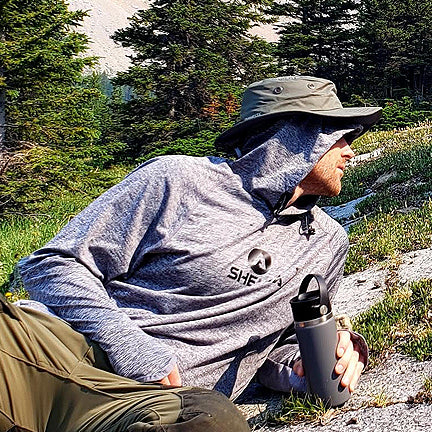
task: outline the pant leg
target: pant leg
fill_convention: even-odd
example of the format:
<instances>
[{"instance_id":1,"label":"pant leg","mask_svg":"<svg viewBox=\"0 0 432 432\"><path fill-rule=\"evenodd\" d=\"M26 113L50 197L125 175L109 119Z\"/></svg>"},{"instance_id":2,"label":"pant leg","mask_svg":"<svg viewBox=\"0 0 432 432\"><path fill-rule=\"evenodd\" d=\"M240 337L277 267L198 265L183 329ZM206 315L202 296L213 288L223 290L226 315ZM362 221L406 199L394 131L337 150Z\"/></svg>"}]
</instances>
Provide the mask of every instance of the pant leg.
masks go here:
<instances>
[{"instance_id":1,"label":"pant leg","mask_svg":"<svg viewBox=\"0 0 432 432\"><path fill-rule=\"evenodd\" d=\"M249 431L247 423L231 402L221 394L207 390L184 388L171 388L157 384L142 384L116 375L108 371L110 367L98 348L91 345L85 337L60 320L38 312L18 308L0 300L0 431L65 432L187 431L220 432L229 430L238 431ZM105 369L96 369L95 364Z\"/></svg>"}]
</instances>

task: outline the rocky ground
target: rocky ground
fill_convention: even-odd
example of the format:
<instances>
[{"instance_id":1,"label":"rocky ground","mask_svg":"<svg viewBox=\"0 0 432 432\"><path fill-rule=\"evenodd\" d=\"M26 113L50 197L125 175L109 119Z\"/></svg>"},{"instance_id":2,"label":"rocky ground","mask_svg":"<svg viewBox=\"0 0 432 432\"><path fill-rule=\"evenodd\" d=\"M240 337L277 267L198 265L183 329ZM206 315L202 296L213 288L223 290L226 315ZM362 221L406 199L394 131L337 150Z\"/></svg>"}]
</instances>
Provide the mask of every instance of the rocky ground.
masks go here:
<instances>
[{"instance_id":1,"label":"rocky ground","mask_svg":"<svg viewBox=\"0 0 432 432\"><path fill-rule=\"evenodd\" d=\"M99 65L98 69L110 75L114 75L118 71L122 71L127 70L130 64L128 56L132 54L131 50L122 47L114 42L110 37L115 31L128 25L128 18L139 10L148 8L149 1L145 0L70 0L70 10L81 10L88 11L88 15L84 20L82 28L77 30L86 34L90 39L90 48L86 55L93 55L99 57Z\"/></svg>"},{"instance_id":2,"label":"rocky ground","mask_svg":"<svg viewBox=\"0 0 432 432\"><path fill-rule=\"evenodd\" d=\"M382 365L364 373L358 387L350 400L344 407L331 411L317 424L304 423L288 426L271 427L266 424L266 417L280 407L282 395L273 393L257 386L251 386L248 393L240 401L239 407L248 418L254 431L267 432L301 432L318 431L322 432L351 431L428 431L432 429L432 408L431 401L422 397L421 393L425 377L432 377L432 361L421 362L399 354L390 354ZM365 271L345 276L332 306L337 313L345 313L352 317L366 310L382 297L388 278L396 278L402 283L432 277L432 248L408 253L402 256L396 267L386 268L375 266ZM342 212L348 207L354 207L349 203L329 211Z\"/></svg>"}]
</instances>

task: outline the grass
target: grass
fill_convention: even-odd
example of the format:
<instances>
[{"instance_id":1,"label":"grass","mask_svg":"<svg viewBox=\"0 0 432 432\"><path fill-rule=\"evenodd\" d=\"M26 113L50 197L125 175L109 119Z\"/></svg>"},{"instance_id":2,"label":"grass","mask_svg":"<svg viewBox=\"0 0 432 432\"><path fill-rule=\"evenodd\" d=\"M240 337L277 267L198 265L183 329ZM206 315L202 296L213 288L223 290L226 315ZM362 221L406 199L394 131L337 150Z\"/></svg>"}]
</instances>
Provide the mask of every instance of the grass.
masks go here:
<instances>
[{"instance_id":1,"label":"grass","mask_svg":"<svg viewBox=\"0 0 432 432\"><path fill-rule=\"evenodd\" d=\"M30 218L20 217L12 218L6 221L0 222L0 249L1 253L0 266L0 292L6 292L9 275L12 271L18 259L30 253L48 241L65 223L54 218L39 216Z\"/></svg>"},{"instance_id":2,"label":"grass","mask_svg":"<svg viewBox=\"0 0 432 432\"><path fill-rule=\"evenodd\" d=\"M423 280L402 286L395 284L386 293L384 299L362 314L353 321L353 329L364 336L369 346L370 353L368 369L372 368L380 364L389 354L397 351L415 358L421 361L432 359L432 280ZM313 396L291 393L283 398L282 406L277 412L269 414L266 420L269 425L294 424L307 422L324 424L335 414L333 410L329 410L323 401ZM415 398L416 403L432 403L432 376L425 379L422 391ZM370 405L376 407L385 407L390 403L389 398L383 390L379 390L372 398Z\"/></svg>"},{"instance_id":3,"label":"grass","mask_svg":"<svg viewBox=\"0 0 432 432\"><path fill-rule=\"evenodd\" d=\"M319 423L323 424L329 416L334 410L330 408L320 399L314 396L308 395L301 395L291 392L283 398L280 410L276 413L270 413L266 420L268 425L273 426L287 424L296 424L305 422L312 423Z\"/></svg>"},{"instance_id":4,"label":"grass","mask_svg":"<svg viewBox=\"0 0 432 432\"><path fill-rule=\"evenodd\" d=\"M408 403L425 403L431 405L432 403L432 376L427 376L429 377L425 377L422 388L416 395L417 396L409 398Z\"/></svg>"},{"instance_id":5,"label":"grass","mask_svg":"<svg viewBox=\"0 0 432 432\"><path fill-rule=\"evenodd\" d=\"M406 252L429 247L432 245L432 201L429 200L420 208L406 214L400 213L379 213L375 216L369 218L365 218L361 223L352 227L349 234L350 242L350 248L346 263L345 270L346 274L363 270L372 265L392 258Z\"/></svg>"},{"instance_id":6,"label":"grass","mask_svg":"<svg viewBox=\"0 0 432 432\"><path fill-rule=\"evenodd\" d=\"M432 280L422 280L401 286L397 284L389 288L382 300L354 320L353 329L363 335L368 343L370 352L369 367L374 367L380 363L392 352L399 352L413 357L420 361L432 359Z\"/></svg>"},{"instance_id":7,"label":"grass","mask_svg":"<svg viewBox=\"0 0 432 432\"><path fill-rule=\"evenodd\" d=\"M417 396L421 396L423 404L424 403L432 404L432 377L430 376L425 378L423 385L423 387L419 395Z\"/></svg>"},{"instance_id":8,"label":"grass","mask_svg":"<svg viewBox=\"0 0 432 432\"><path fill-rule=\"evenodd\" d=\"M432 246L432 123L425 123L414 128L397 131L368 133L353 144L358 155L381 148L380 156L351 167L346 171L341 195L329 200L323 200L323 205L338 205L360 197L371 191L375 193L360 204L354 217L362 218L360 223L351 227L349 234L350 248L345 269L346 274L361 271L376 263L397 268L402 253ZM424 280L403 286L396 284L389 287L383 300L355 319L353 323L354 329L366 337L370 350L369 368L375 367L391 353L397 351L422 361L432 359L432 280ZM318 399L291 394L284 398L282 409L268 419L269 424L294 424L300 422L318 422L329 414ZM421 396L423 401L432 401L432 377L425 381ZM373 399L374 406L386 406L389 398L381 391Z\"/></svg>"},{"instance_id":9,"label":"grass","mask_svg":"<svg viewBox=\"0 0 432 432\"><path fill-rule=\"evenodd\" d=\"M74 216L111 185L116 183L128 172L128 167L121 167L106 173L109 180L105 186L88 188L85 182L81 185L76 185L76 191L59 191L59 194L41 204L33 214L28 215L14 214L0 220L0 293L8 292L9 282L9 276L18 260L44 245L48 241Z\"/></svg>"},{"instance_id":10,"label":"grass","mask_svg":"<svg viewBox=\"0 0 432 432\"><path fill-rule=\"evenodd\" d=\"M382 408L387 406L391 403L389 397L384 390L385 389L379 389L376 393L372 395L372 397L371 401L368 405L373 407Z\"/></svg>"},{"instance_id":11,"label":"grass","mask_svg":"<svg viewBox=\"0 0 432 432\"><path fill-rule=\"evenodd\" d=\"M426 378L423 385L424 390L428 393L432 401L432 377L426 377Z\"/></svg>"},{"instance_id":12,"label":"grass","mask_svg":"<svg viewBox=\"0 0 432 432\"><path fill-rule=\"evenodd\" d=\"M337 205L362 196L369 189L374 189L375 195L369 197L359 204L354 217L363 219L360 223L350 229L350 248L345 271L349 273L362 270L373 264L394 258L402 253L430 246L432 242L432 206L430 201L432 194L432 123L426 122L415 128L396 131L375 132L366 134L352 144L359 154L379 148L383 150L379 157L359 164L348 169L345 176L341 195L330 200L323 200L323 205ZM52 236L74 215L104 190L100 186L89 191L88 182L83 181L83 185L77 185L75 193L63 192L44 204L39 210L38 215L25 217L16 216L0 222L0 284L5 290L7 278L17 260L44 244ZM111 185L122 177L131 167L118 167L110 173ZM391 174L385 181L378 181L384 174Z\"/></svg>"},{"instance_id":13,"label":"grass","mask_svg":"<svg viewBox=\"0 0 432 432\"><path fill-rule=\"evenodd\" d=\"M363 270L374 264L395 258L403 253L432 246L432 123L426 122L417 127L394 131L377 132L366 134L353 144L359 154L379 148L383 150L378 157L364 161L347 169L343 182L342 192L338 197L323 200L322 205L339 205L373 192L373 194L362 201L357 207L352 219L360 219L359 223L350 228L349 237L351 246L345 269L347 274Z\"/></svg>"},{"instance_id":14,"label":"grass","mask_svg":"<svg viewBox=\"0 0 432 432\"><path fill-rule=\"evenodd\" d=\"M408 140L413 140L417 142L432 138L432 121L428 120L419 124L415 127L406 128L398 130L382 131L371 132L367 133L358 139L354 141L352 147L357 154L363 154L371 152L378 149L397 147L399 142Z\"/></svg>"}]
</instances>

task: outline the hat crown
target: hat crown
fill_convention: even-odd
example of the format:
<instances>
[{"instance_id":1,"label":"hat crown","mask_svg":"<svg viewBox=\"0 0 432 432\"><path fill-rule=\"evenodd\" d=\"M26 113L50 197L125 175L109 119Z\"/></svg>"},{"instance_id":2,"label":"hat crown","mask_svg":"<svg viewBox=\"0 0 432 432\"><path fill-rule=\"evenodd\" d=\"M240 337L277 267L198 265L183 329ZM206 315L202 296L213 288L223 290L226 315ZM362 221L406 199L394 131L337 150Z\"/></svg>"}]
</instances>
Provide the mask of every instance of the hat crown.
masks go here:
<instances>
[{"instance_id":1,"label":"hat crown","mask_svg":"<svg viewBox=\"0 0 432 432\"><path fill-rule=\"evenodd\" d=\"M334 83L328 80L309 76L285 76L287 77L270 78L251 84L244 93L241 110L241 121L264 115L270 114L294 112L307 112L311 113L318 112L329 111L342 108L342 105L336 94L337 92Z\"/></svg>"},{"instance_id":2,"label":"hat crown","mask_svg":"<svg viewBox=\"0 0 432 432\"><path fill-rule=\"evenodd\" d=\"M224 148L233 148L239 145L251 125L264 126L267 121L291 116L298 113L351 123L356 123L363 126L362 134L371 128L379 119L381 115L382 108L377 106L349 107L343 107L336 93L336 88L333 82L322 78L307 76L285 76L276 78L270 78L251 84L244 93L240 115L240 120L233 126L218 137L216 141L217 145Z\"/></svg>"}]
</instances>

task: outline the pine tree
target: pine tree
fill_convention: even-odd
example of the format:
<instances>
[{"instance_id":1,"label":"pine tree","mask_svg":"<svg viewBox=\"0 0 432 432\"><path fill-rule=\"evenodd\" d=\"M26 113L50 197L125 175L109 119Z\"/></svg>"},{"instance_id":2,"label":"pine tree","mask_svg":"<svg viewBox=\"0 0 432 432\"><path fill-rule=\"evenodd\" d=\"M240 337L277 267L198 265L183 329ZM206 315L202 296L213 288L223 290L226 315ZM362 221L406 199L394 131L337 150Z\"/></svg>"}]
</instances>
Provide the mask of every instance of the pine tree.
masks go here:
<instances>
[{"instance_id":1,"label":"pine tree","mask_svg":"<svg viewBox=\"0 0 432 432\"><path fill-rule=\"evenodd\" d=\"M238 95L243 85L271 74L272 61L269 44L262 39L250 35L249 31L253 25L269 21L264 12L273 1L265 0L244 1L234 0L155 0L148 10L138 12L130 21L130 25L113 36L116 41L134 50L133 65L127 72L118 75L116 84L132 86L135 97L122 107L120 114L131 149L136 154L145 154L169 146L176 151L178 145L191 154L196 154L210 149L205 143L219 130L230 122L238 110ZM198 137L196 142L185 148L185 141L192 137ZM195 145L204 145L204 149L197 149Z\"/></svg>"},{"instance_id":2,"label":"pine tree","mask_svg":"<svg viewBox=\"0 0 432 432\"><path fill-rule=\"evenodd\" d=\"M364 93L380 98L399 98L405 96L414 96L420 100L431 95L432 75L432 29L430 24L432 19L432 1L398 0L362 0L360 8L361 38L359 43L361 50L358 60L358 66L364 70L365 79L364 86Z\"/></svg>"},{"instance_id":3,"label":"pine tree","mask_svg":"<svg viewBox=\"0 0 432 432\"><path fill-rule=\"evenodd\" d=\"M46 139L52 140L52 134L60 133L56 128L63 128L61 124L47 124L48 118L46 110L58 110L57 104L74 107L73 101L86 93L77 89L77 83L81 78L82 67L91 65L94 59L78 57L85 50L88 42L86 36L71 29L80 23L85 14L81 11L69 12L64 0L5 0L2 4L0 12L0 31L2 38L0 45L0 57L3 76L0 86L6 91L6 120L10 127L19 128L18 133L9 133L9 146L20 145L14 137L21 137L25 140L38 143L45 140L42 130L45 129Z\"/></svg>"},{"instance_id":4,"label":"pine tree","mask_svg":"<svg viewBox=\"0 0 432 432\"><path fill-rule=\"evenodd\" d=\"M288 74L307 74L326 78L335 82L342 95L346 97L351 82L352 62L354 51L355 31L357 27L356 6L356 0L289 0L276 4L272 11L279 17L284 17L286 22L280 26L280 38L277 50L277 55L280 60L280 65L283 71Z\"/></svg>"},{"instance_id":5,"label":"pine tree","mask_svg":"<svg viewBox=\"0 0 432 432\"><path fill-rule=\"evenodd\" d=\"M3 0L0 4L0 100L4 107L2 154L0 161L0 213L7 208L19 207L22 203L45 197L63 185L71 184L76 174L95 163L102 163L108 157L109 149L101 144L106 102L100 90L83 82L82 73L84 67L93 65L95 59L81 56L87 47L88 38L75 30L85 15L83 11L69 12L65 0Z\"/></svg>"}]
</instances>

